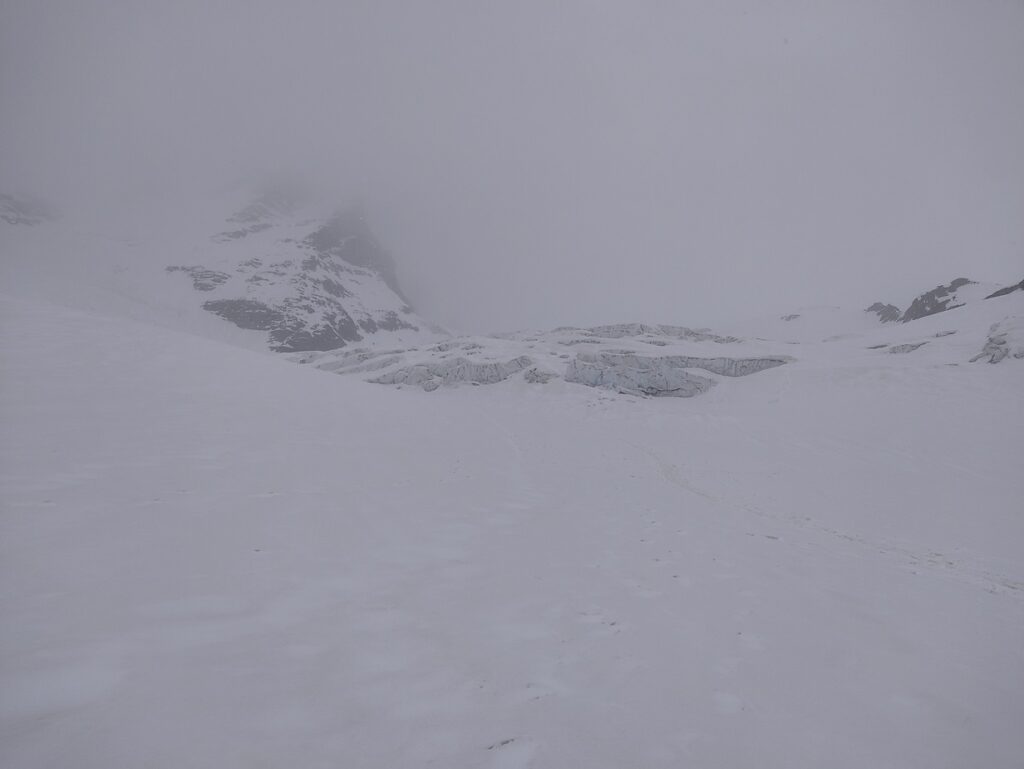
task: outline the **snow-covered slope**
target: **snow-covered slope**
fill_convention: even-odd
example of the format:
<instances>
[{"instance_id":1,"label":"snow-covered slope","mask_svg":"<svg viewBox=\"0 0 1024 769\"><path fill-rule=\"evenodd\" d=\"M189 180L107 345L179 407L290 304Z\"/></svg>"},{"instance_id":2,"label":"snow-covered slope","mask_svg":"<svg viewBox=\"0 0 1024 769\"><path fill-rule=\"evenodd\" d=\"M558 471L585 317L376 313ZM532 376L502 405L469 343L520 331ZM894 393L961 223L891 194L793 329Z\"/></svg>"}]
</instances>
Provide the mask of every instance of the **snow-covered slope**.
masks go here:
<instances>
[{"instance_id":1,"label":"snow-covered slope","mask_svg":"<svg viewBox=\"0 0 1024 769\"><path fill-rule=\"evenodd\" d=\"M795 360L688 399L641 399L555 380L542 387L516 376L494 386L400 391L145 324L19 299L0 300L2 534L0 553L0 764L6 767L491 767L1019 767L1024 750L1024 557L1019 478L1024 446L1024 359L969 363L995 324L1019 344L1022 291L914 322L875 328L846 339L785 347ZM755 343L678 340L730 355ZM651 347L640 334L614 344ZM929 342L903 355L894 347Z\"/></svg>"},{"instance_id":2,"label":"snow-covered slope","mask_svg":"<svg viewBox=\"0 0 1024 769\"><path fill-rule=\"evenodd\" d=\"M311 218L310 211L286 195L266 194L228 218L230 229L212 236L215 247L209 249L202 264L168 265L167 272L184 274L203 296L202 308L242 328L267 332L270 348L282 352L337 349L354 342L379 341L379 332L398 332L391 341L437 338L438 332L414 313L398 287L393 261L377 242L361 214L355 210L329 211Z\"/></svg>"}]
</instances>

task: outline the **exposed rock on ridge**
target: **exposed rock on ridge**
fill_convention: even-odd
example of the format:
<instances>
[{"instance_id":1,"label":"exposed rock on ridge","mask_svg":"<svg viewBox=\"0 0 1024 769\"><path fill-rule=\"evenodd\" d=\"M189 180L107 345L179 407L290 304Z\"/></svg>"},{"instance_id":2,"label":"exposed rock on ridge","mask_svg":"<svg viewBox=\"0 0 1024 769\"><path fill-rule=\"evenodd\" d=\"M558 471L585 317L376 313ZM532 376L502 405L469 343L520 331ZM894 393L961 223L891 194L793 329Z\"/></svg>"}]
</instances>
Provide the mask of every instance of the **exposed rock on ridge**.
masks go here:
<instances>
[{"instance_id":1,"label":"exposed rock on ridge","mask_svg":"<svg viewBox=\"0 0 1024 769\"><path fill-rule=\"evenodd\" d=\"M901 318L902 322L907 322L962 306L962 302L957 295L957 290L966 286L975 284L975 282L963 277L954 280L947 286L939 286L916 297Z\"/></svg>"},{"instance_id":2,"label":"exposed rock on ridge","mask_svg":"<svg viewBox=\"0 0 1024 769\"><path fill-rule=\"evenodd\" d=\"M985 297L987 299L997 298L1003 296L1005 296L1017 291L1024 291L1024 280L1019 283L1002 288Z\"/></svg>"},{"instance_id":3,"label":"exposed rock on ridge","mask_svg":"<svg viewBox=\"0 0 1024 769\"><path fill-rule=\"evenodd\" d=\"M897 306L890 304L884 304L880 302L876 302L865 310L865 312L875 313L881 322L886 323L899 321L902 316L902 312Z\"/></svg>"},{"instance_id":4,"label":"exposed rock on ridge","mask_svg":"<svg viewBox=\"0 0 1024 769\"><path fill-rule=\"evenodd\" d=\"M279 352L321 351L336 349L384 332L403 332L412 342L437 337L437 330L417 317L399 290L393 258L378 243L361 213L353 208L325 216L313 216L302 205L298 196L286 192L268 191L227 218L227 223L241 226L212 236L216 269L208 263L168 267L167 272L188 274L195 290L211 295L201 307L243 329L266 332L269 348Z\"/></svg>"}]
</instances>

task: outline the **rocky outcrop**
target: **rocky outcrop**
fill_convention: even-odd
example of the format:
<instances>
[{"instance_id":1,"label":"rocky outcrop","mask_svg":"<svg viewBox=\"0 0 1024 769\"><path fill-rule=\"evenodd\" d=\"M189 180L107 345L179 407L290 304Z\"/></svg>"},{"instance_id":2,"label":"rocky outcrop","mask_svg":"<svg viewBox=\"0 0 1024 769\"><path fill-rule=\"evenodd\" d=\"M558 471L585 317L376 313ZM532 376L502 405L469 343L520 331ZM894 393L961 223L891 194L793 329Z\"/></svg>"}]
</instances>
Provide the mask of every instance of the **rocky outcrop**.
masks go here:
<instances>
[{"instance_id":1,"label":"rocky outcrop","mask_svg":"<svg viewBox=\"0 0 1024 769\"><path fill-rule=\"evenodd\" d=\"M423 323L415 314L398 288L394 262L374 237L361 213L351 208L323 217L303 209L299 196L280 190L271 190L228 217L226 221L236 227L213 236L212 264L170 265L166 272L187 274L195 290L210 295L201 307L241 328L267 332L268 347L277 352L325 351L340 348L386 332L418 334L421 339L437 338L439 330ZM226 255L236 256L225 264Z\"/></svg>"},{"instance_id":2,"label":"rocky outcrop","mask_svg":"<svg viewBox=\"0 0 1024 769\"><path fill-rule=\"evenodd\" d=\"M954 280L947 286L941 285L916 297L901 318L902 322L907 322L956 308L964 304L957 295L957 290L976 282L961 277Z\"/></svg>"},{"instance_id":3,"label":"rocky outcrop","mask_svg":"<svg viewBox=\"0 0 1024 769\"><path fill-rule=\"evenodd\" d=\"M266 331L273 330L279 327L285 319L282 313L260 302L246 299L223 299L204 302L203 308L233 323L237 326L244 329Z\"/></svg>"},{"instance_id":4,"label":"rocky outcrop","mask_svg":"<svg viewBox=\"0 0 1024 769\"><path fill-rule=\"evenodd\" d=\"M1024 279L1021 282L1013 285L1002 288L986 296L985 299L990 299L1008 295L1017 291L1024 291Z\"/></svg>"},{"instance_id":5,"label":"rocky outcrop","mask_svg":"<svg viewBox=\"0 0 1024 769\"><path fill-rule=\"evenodd\" d=\"M211 291L228 281L231 277L226 273L207 269L200 266L170 266L166 268L166 272L183 272L187 274L191 277L194 289L198 291Z\"/></svg>"},{"instance_id":6,"label":"rocky outcrop","mask_svg":"<svg viewBox=\"0 0 1024 769\"><path fill-rule=\"evenodd\" d=\"M897 306L890 304L884 304L880 302L876 302L869 307L864 311L876 314L881 322L886 323L895 322L900 320L902 316L901 310Z\"/></svg>"}]
</instances>

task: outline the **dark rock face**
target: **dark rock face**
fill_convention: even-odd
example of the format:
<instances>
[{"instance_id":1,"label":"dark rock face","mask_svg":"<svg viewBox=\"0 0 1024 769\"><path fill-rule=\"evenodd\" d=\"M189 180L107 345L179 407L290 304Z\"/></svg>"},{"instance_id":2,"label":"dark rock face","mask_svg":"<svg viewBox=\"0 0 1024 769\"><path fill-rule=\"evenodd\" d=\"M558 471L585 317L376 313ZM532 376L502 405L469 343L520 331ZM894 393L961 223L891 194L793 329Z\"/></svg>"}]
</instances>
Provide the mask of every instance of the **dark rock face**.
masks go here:
<instances>
[{"instance_id":1,"label":"dark rock face","mask_svg":"<svg viewBox=\"0 0 1024 769\"><path fill-rule=\"evenodd\" d=\"M223 299L204 302L203 308L210 311L244 329L270 332L271 349L278 352L297 352L329 350L338 348L349 342L361 339L354 321L345 312L325 314L323 323L313 327L298 326L290 322L289 310L296 309L291 301L285 301L283 311L258 301L247 299Z\"/></svg>"},{"instance_id":2,"label":"dark rock face","mask_svg":"<svg viewBox=\"0 0 1024 769\"><path fill-rule=\"evenodd\" d=\"M293 352L320 351L336 349L350 342L362 340L355 322L344 310L340 309L335 312L327 312L323 314L321 323L314 326L298 326L289 322L289 315L285 315L281 323L271 330L272 349L277 352Z\"/></svg>"},{"instance_id":3,"label":"dark rock face","mask_svg":"<svg viewBox=\"0 0 1024 769\"><path fill-rule=\"evenodd\" d=\"M194 289L198 291L210 291L221 285L229 280L230 276L226 273L207 269L200 266L170 266L165 269L168 272L180 271L189 274L192 279Z\"/></svg>"},{"instance_id":4,"label":"dark rock face","mask_svg":"<svg viewBox=\"0 0 1024 769\"><path fill-rule=\"evenodd\" d=\"M273 329L284 320L283 314L276 310L260 302L246 299L224 299L207 301L202 305L205 310L212 312L244 329L265 331Z\"/></svg>"},{"instance_id":5,"label":"dark rock face","mask_svg":"<svg viewBox=\"0 0 1024 769\"><path fill-rule=\"evenodd\" d=\"M953 281L947 286L939 286L917 297L901 318L902 322L907 322L942 312L957 307L962 306L962 302L956 303L956 290L975 282L962 277Z\"/></svg>"},{"instance_id":6,"label":"dark rock face","mask_svg":"<svg viewBox=\"0 0 1024 769\"><path fill-rule=\"evenodd\" d=\"M396 279L394 262L390 254L381 247L374 237L361 213L357 209L339 212L318 229L304 239L303 244L313 252L308 258L309 267L335 259L340 259L353 266L377 271L395 294L402 296Z\"/></svg>"},{"instance_id":7,"label":"dark rock face","mask_svg":"<svg viewBox=\"0 0 1024 769\"><path fill-rule=\"evenodd\" d=\"M359 326L367 333L371 334L381 330L390 331L397 331L403 329L415 328L403 321L396 312L390 311L382 319L376 320L370 317L359 322Z\"/></svg>"},{"instance_id":8,"label":"dark rock face","mask_svg":"<svg viewBox=\"0 0 1024 769\"><path fill-rule=\"evenodd\" d=\"M900 320L902 314L900 309L894 305L890 304L884 304L880 302L876 302L864 311L874 313L879 317L880 321L885 323L894 322Z\"/></svg>"},{"instance_id":9,"label":"dark rock face","mask_svg":"<svg viewBox=\"0 0 1024 769\"><path fill-rule=\"evenodd\" d=\"M55 215L46 204L35 200L17 198L12 195L0 193L0 219L12 225L20 225L35 226L54 219Z\"/></svg>"},{"instance_id":10,"label":"dark rock face","mask_svg":"<svg viewBox=\"0 0 1024 769\"><path fill-rule=\"evenodd\" d=\"M995 298L1007 295L1017 291L1024 291L1024 279L1020 283L1002 288L985 297L987 299Z\"/></svg>"}]
</instances>

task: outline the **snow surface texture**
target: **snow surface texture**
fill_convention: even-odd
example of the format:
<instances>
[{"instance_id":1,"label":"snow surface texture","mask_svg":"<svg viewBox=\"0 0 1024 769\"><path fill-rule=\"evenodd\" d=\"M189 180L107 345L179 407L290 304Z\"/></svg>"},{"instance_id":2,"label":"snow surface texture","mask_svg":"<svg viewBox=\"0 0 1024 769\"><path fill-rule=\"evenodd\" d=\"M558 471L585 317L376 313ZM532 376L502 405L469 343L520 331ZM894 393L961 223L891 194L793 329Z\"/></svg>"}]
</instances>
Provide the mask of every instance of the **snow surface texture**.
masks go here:
<instances>
[{"instance_id":1,"label":"snow surface texture","mask_svg":"<svg viewBox=\"0 0 1024 769\"><path fill-rule=\"evenodd\" d=\"M686 342L736 354L782 346L796 359L688 400L639 398L552 380L541 386L517 374L494 386L399 391L147 324L25 300L0 300L2 530L0 559L0 765L14 769L41 767L535 767L1019 768L1024 749L1024 530L1019 481L1024 445L1024 361L1007 354L997 365L967 363L997 336L1019 346L1024 292L907 323L840 332L835 324L807 344ZM833 322L834 312L807 310L789 325ZM559 340L602 348L589 333L564 331ZM464 340L450 343L448 355L470 359ZM900 356L886 348L925 341L929 344ZM536 370L546 372L549 354L534 350ZM527 335L489 343L529 346ZM615 344L658 348L636 336ZM568 357L580 344L555 345Z\"/></svg>"}]
</instances>

